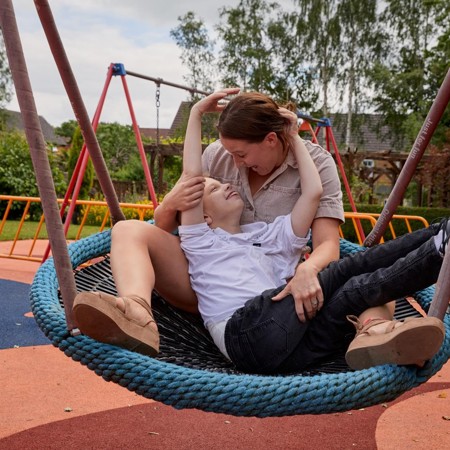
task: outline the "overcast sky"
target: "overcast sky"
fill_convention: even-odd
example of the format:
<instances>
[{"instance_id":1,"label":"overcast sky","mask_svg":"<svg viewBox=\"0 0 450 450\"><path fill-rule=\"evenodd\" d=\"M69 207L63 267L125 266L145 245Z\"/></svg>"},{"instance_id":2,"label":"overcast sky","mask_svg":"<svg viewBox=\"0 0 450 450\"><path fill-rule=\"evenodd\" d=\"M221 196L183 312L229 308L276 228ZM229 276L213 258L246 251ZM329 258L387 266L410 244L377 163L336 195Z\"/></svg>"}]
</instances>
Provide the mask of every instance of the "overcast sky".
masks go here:
<instances>
[{"instance_id":1,"label":"overcast sky","mask_svg":"<svg viewBox=\"0 0 450 450\"><path fill-rule=\"evenodd\" d=\"M93 115L106 79L107 68L111 62L122 63L128 70L186 86L183 76L187 72L180 62L180 51L170 36L170 30L178 25L178 17L191 10L204 21L210 31L219 21L219 8L225 6L237 6L239 0L145 0L49 0L56 24L89 114ZM62 84L32 0L12 0L26 61L38 111L51 125L56 126L67 120L73 119L74 115ZM156 127L155 83L130 76L126 77L139 127ZM121 82L117 77L113 77L100 121L127 124L131 122ZM160 127L166 128L170 127L180 102L188 98L187 91L161 85ZM6 108L18 111L18 104L15 98Z\"/></svg>"}]
</instances>

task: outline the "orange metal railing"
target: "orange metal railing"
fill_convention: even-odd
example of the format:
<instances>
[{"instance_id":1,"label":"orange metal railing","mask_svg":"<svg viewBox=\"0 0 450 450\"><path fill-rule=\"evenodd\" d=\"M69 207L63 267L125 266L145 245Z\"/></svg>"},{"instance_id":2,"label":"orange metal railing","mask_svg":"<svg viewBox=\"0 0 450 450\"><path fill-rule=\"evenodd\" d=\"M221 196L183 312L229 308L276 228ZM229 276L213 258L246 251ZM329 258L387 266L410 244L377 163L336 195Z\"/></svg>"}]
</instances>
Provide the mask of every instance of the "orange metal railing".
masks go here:
<instances>
[{"instance_id":1,"label":"orange metal railing","mask_svg":"<svg viewBox=\"0 0 450 450\"><path fill-rule=\"evenodd\" d=\"M24 239L23 232L24 226L26 222L30 222L29 215L32 204L41 204L40 197L31 197L0 195L0 206L6 202L6 206L0 224L0 258L6 258L30 261L41 262L43 253L43 242L47 243L46 236L42 236L45 219L42 213L40 219L35 228L32 237ZM104 211L101 223L94 231L102 231L109 226L109 213L106 202L101 201L81 200L77 200L76 204L82 206L83 213L81 219L80 225L76 225L77 229L74 240L80 239L92 208L96 206L104 207ZM21 204L21 211L14 237L6 242L2 238L2 234L11 212L13 205L17 203ZM145 214L154 209L152 204L119 203L122 209L129 208L137 213L139 220L144 220ZM57 201L61 204L64 201L61 199Z\"/></svg>"},{"instance_id":2,"label":"orange metal railing","mask_svg":"<svg viewBox=\"0 0 450 450\"><path fill-rule=\"evenodd\" d=\"M42 262L43 244L47 245L46 237L42 237L45 220L42 214L31 238L24 240L22 232L25 222L29 221L29 214L32 203L40 204L41 200L37 197L27 197L0 195L0 207L6 202L6 206L0 224L0 258L6 258ZM101 223L95 231L101 231L109 226L109 213L106 202L99 201L77 200L76 204L82 206L83 213L75 235L74 240L80 239L92 208L98 206L105 207ZM374 213L361 213L345 212L346 224L351 223L355 232L358 243L362 244L364 239L360 233L360 224L367 224L366 228L372 229L379 215ZM2 233L14 203L21 203L23 208L13 239L2 242ZM398 236L395 230L395 223L404 222L408 232L412 232L411 222L419 222L419 227L428 227L428 222L422 216L394 215L388 226L393 239ZM144 220L146 214L154 209L152 204L120 203L122 210L129 208L137 213L139 220ZM341 226L340 233L341 237L345 237ZM61 198L58 203L64 202Z\"/></svg>"},{"instance_id":3,"label":"orange metal railing","mask_svg":"<svg viewBox=\"0 0 450 450\"><path fill-rule=\"evenodd\" d=\"M408 233L413 232L413 227L410 225L414 222L419 222L417 226L414 229L428 227L429 225L428 221L424 218L420 216L404 215L393 215L392 219L389 223L388 228L393 239L397 237L397 233L395 229L395 226L403 222L405 225ZM363 224L366 223L370 224L370 229L374 228L377 218L381 215L378 213L363 213L345 212L344 214L346 222L351 221L356 234L358 243L362 246L364 239L360 233L360 229L357 225L358 221ZM340 235L344 239L344 233L341 226ZM384 237L379 241L384 243Z\"/></svg>"}]
</instances>

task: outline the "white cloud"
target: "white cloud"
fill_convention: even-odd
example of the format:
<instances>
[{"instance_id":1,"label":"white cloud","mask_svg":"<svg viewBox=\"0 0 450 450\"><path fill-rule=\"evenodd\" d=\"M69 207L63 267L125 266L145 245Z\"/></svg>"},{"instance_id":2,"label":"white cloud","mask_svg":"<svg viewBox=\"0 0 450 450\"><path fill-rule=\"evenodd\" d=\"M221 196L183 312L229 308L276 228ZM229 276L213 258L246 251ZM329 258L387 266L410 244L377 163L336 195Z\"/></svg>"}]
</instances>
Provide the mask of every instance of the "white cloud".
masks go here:
<instances>
[{"instance_id":1,"label":"white cloud","mask_svg":"<svg viewBox=\"0 0 450 450\"><path fill-rule=\"evenodd\" d=\"M180 60L180 50L170 36L170 30L177 26L179 17L191 10L204 21L206 26L212 31L215 25L219 23L219 8L226 6L236 6L240 0L192 0L186 3L175 0L128 0L124 2L115 0L50 0L50 5L60 35L88 112L92 117L104 85L108 66L112 62L123 63L128 70L186 86L183 76L187 72ZM34 5L30 0L14 0L13 3L25 56L39 114L45 117L54 127L75 117L72 110L51 53ZM154 83L126 76L138 123L144 127L156 127L155 90ZM101 120L107 122L131 123L127 105L120 80L114 76L109 89ZM160 127L170 127L180 102L188 98L187 91L161 85ZM7 108L19 110L15 97Z\"/></svg>"}]
</instances>

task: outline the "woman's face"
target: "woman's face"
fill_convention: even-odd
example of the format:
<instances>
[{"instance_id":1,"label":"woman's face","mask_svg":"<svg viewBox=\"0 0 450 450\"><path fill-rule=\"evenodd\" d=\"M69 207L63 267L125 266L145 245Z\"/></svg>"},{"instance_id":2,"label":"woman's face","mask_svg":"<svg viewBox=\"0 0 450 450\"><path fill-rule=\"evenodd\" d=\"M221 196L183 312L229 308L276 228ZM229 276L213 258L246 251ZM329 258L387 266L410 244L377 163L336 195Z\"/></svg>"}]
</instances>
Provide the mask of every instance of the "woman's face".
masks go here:
<instances>
[{"instance_id":1,"label":"woman's face","mask_svg":"<svg viewBox=\"0 0 450 450\"><path fill-rule=\"evenodd\" d=\"M266 136L262 142L256 143L249 143L248 141L236 139L231 139L220 137L221 142L225 149L232 155L236 167L244 166L252 170L261 176L270 175L275 169L281 165L285 158L282 144L275 133L271 132Z\"/></svg>"}]
</instances>

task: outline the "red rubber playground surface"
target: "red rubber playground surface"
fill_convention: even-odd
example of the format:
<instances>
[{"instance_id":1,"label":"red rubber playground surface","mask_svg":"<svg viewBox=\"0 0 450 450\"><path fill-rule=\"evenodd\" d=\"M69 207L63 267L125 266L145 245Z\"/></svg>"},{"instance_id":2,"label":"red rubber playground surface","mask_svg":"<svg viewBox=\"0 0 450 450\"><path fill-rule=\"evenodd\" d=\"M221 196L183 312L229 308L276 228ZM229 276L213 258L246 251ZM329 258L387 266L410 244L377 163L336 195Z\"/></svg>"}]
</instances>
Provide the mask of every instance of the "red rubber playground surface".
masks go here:
<instances>
[{"instance_id":1,"label":"red rubber playground surface","mask_svg":"<svg viewBox=\"0 0 450 450\"><path fill-rule=\"evenodd\" d=\"M85 367L73 361L51 345L38 328L29 310L28 296L29 286L38 267L37 263L5 259L0 260L0 449L143 449L147 448L166 449L266 449L401 449L450 449L450 363L425 384L406 393L394 402L363 409L328 415L312 415L278 418L242 418L193 410L179 410L139 396L117 385L106 382Z\"/></svg>"}]
</instances>

